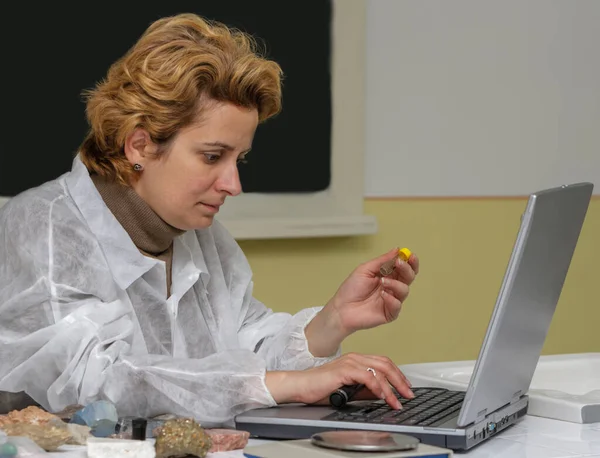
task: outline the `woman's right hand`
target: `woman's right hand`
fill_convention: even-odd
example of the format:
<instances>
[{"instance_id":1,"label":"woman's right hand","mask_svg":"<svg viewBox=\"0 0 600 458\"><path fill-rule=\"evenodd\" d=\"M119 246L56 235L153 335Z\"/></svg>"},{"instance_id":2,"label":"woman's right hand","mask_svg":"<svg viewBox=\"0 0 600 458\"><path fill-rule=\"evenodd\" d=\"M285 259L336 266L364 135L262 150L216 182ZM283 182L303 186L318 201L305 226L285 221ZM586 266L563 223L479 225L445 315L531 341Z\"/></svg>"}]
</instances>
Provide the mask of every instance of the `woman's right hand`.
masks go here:
<instances>
[{"instance_id":1,"label":"woman's right hand","mask_svg":"<svg viewBox=\"0 0 600 458\"><path fill-rule=\"evenodd\" d=\"M395 364L388 357L348 353L332 361L317 367L301 371L280 371L266 372L266 385L275 401L279 404L294 402L309 404L316 404L327 403L331 393L344 385L362 384L366 387L367 397L383 399L394 409L400 409L401 405L393 391L392 385L402 397L410 399L415 396L410 389L411 384ZM375 372L366 370L371 367ZM360 398L366 398L362 392Z\"/></svg>"}]
</instances>

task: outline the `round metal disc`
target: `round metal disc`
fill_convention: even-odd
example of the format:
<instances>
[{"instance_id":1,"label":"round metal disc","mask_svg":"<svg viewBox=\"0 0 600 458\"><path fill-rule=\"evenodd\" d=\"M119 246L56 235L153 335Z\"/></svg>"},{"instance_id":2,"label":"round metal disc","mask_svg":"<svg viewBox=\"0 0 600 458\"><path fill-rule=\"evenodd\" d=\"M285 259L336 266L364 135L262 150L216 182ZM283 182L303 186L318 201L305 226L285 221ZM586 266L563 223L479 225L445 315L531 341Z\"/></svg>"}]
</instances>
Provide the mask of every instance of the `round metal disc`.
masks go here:
<instances>
[{"instance_id":1,"label":"round metal disc","mask_svg":"<svg viewBox=\"0 0 600 458\"><path fill-rule=\"evenodd\" d=\"M314 434L311 438L312 444L322 447L341 450L352 451L374 452L379 451L400 451L413 450L418 447L419 440L411 436L402 434L374 431L348 430L350 431L331 431Z\"/></svg>"}]
</instances>

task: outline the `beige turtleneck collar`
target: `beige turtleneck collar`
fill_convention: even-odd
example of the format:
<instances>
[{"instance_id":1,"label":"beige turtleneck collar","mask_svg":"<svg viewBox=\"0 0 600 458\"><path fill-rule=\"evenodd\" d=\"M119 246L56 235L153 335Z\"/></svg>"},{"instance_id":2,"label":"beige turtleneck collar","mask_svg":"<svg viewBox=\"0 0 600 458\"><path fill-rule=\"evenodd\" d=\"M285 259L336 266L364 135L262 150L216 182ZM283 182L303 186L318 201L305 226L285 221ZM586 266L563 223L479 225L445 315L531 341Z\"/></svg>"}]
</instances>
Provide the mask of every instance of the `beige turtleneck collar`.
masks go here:
<instances>
[{"instance_id":1,"label":"beige turtleneck collar","mask_svg":"<svg viewBox=\"0 0 600 458\"><path fill-rule=\"evenodd\" d=\"M132 188L107 179L93 173L90 177L107 206L131 238L134 244L144 254L165 261L167 270L167 298L170 294L172 257L173 253L172 247L174 238L185 232L168 224L153 211L150 207Z\"/></svg>"}]
</instances>

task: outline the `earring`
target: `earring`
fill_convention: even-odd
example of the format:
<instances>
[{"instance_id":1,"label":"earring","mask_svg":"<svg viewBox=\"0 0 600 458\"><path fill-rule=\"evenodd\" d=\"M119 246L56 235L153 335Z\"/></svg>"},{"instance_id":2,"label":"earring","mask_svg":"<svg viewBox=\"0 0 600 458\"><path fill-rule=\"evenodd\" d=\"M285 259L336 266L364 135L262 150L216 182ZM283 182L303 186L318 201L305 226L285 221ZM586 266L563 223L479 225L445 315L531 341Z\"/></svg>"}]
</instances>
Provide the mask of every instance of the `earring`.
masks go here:
<instances>
[{"instance_id":1,"label":"earring","mask_svg":"<svg viewBox=\"0 0 600 458\"><path fill-rule=\"evenodd\" d=\"M139 171L143 170L143 166L141 164L135 163L137 164L134 164L133 168L135 171Z\"/></svg>"}]
</instances>

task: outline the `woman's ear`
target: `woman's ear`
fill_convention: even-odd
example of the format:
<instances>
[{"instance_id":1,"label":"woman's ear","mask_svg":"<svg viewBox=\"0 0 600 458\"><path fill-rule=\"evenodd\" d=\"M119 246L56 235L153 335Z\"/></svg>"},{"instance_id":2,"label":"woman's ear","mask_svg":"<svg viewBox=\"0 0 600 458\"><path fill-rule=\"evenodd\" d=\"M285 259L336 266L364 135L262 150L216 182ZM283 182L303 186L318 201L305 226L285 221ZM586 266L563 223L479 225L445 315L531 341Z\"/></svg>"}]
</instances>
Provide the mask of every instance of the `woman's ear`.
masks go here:
<instances>
[{"instance_id":1,"label":"woman's ear","mask_svg":"<svg viewBox=\"0 0 600 458\"><path fill-rule=\"evenodd\" d=\"M125 142L124 151L127 158L132 165L137 164L144 166L149 158L148 156L154 152L157 146L152 141L148 132L145 129L137 128L127 136Z\"/></svg>"}]
</instances>

